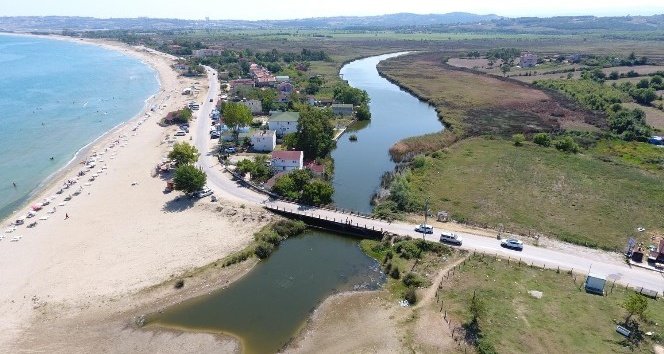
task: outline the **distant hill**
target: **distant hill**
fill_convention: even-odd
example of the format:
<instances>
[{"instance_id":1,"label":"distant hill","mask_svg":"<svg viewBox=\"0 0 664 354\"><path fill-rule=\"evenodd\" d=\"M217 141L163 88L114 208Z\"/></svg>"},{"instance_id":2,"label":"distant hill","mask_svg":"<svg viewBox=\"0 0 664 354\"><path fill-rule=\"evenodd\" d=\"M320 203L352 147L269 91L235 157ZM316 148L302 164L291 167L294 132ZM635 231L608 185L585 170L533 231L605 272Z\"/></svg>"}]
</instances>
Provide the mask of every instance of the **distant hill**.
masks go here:
<instances>
[{"instance_id":1,"label":"distant hill","mask_svg":"<svg viewBox=\"0 0 664 354\"><path fill-rule=\"evenodd\" d=\"M104 19L88 17L67 17L57 16L35 17L0 17L0 31L47 32L75 31L118 30L141 32L201 29L327 29L370 30L391 29L440 32L452 31L469 32L495 32L557 34L573 34L585 32L617 31L636 32L648 31L657 33L656 39L661 38L664 27L664 15L600 17L591 16L533 17L509 18L491 14L483 15L460 12L441 14L421 14L403 13L375 16L351 17L328 17L282 20L247 21L239 20L195 20L142 18L114 18Z\"/></svg>"},{"instance_id":2,"label":"distant hill","mask_svg":"<svg viewBox=\"0 0 664 354\"><path fill-rule=\"evenodd\" d=\"M59 31L66 29L75 31L90 30L163 30L186 29L218 28L241 29L297 28L336 29L366 27L379 27L383 28L476 23L500 19L498 15L480 15L458 12L443 14L428 14L424 15L405 13L375 16L353 17L329 17L283 20L246 21L234 20L192 20L141 18L119 18L103 19L88 17L70 17L56 16L34 17L0 17L0 30L7 31Z\"/></svg>"}]
</instances>

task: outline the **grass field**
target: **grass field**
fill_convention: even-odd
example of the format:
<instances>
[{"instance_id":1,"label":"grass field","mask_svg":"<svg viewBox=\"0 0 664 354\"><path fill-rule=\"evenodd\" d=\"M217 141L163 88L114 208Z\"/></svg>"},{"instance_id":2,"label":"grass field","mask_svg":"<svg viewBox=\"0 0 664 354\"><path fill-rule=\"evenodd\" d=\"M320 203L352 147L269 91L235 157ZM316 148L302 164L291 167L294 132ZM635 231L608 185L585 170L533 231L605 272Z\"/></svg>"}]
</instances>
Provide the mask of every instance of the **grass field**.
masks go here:
<instances>
[{"instance_id":1,"label":"grass field","mask_svg":"<svg viewBox=\"0 0 664 354\"><path fill-rule=\"evenodd\" d=\"M635 156L644 156L643 151L623 145L600 145L597 152L575 155L562 153L552 148L545 148L530 144L515 148L511 142L500 139L471 138L458 142L436 158L427 157L424 167L414 169L410 181L411 189L416 200L424 200L427 196L431 197L431 211L446 210L451 212L454 219L492 227L502 224L510 231L525 233L531 230L571 242L617 250L623 247L628 237L640 226L650 230L664 232L664 219L661 214L664 207L664 172L655 166L650 173L634 166L644 163L639 158L629 156L631 150ZM660 159L664 157L663 152L653 156Z\"/></svg>"},{"instance_id":2,"label":"grass field","mask_svg":"<svg viewBox=\"0 0 664 354\"><path fill-rule=\"evenodd\" d=\"M565 272L535 268L489 257L473 256L445 283L441 295L445 307L455 323L465 323L470 320L469 301L475 294L486 305L485 315L480 317L482 332L499 353L653 353L653 343L663 343L664 306L658 301L648 299L647 321L640 321L640 329L644 332L653 331L653 336L646 336L637 346L630 348L624 345L622 336L615 332L616 322L624 321L626 314L621 305L629 291L617 285L611 290L611 284L606 288L611 292L606 296L590 295L581 290L582 276L573 277ZM528 295L530 290L542 291L543 295L540 300Z\"/></svg>"}]
</instances>

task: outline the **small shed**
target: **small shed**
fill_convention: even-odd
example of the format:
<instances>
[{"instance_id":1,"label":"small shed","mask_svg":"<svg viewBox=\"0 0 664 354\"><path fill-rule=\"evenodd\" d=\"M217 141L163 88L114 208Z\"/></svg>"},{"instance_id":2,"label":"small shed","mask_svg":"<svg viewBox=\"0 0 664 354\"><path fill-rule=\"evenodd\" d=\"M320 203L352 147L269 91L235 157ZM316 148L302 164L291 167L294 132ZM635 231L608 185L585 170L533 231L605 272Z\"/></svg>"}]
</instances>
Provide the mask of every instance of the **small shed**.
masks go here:
<instances>
[{"instance_id":1,"label":"small shed","mask_svg":"<svg viewBox=\"0 0 664 354\"><path fill-rule=\"evenodd\" d=\"M606 282L606 279L597 276L587 275L584 285L586 292L600 295L604 296L604 290Z\"/></svg>"}]
</instances>

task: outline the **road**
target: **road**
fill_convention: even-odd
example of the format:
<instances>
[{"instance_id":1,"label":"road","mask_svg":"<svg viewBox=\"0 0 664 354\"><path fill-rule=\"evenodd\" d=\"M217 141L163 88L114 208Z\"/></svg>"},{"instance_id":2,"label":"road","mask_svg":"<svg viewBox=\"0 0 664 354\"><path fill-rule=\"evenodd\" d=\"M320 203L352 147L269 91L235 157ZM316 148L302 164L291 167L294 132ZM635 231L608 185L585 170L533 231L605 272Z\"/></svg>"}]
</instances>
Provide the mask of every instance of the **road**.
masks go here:
<instances>
[{"instance_id":1,"label":"road","mask_svg":"<svg viewBox=\"0 0 664 354\"><path fill-rule=\"evenodd\" d=\"M241 202L257 205L265 205L282 208L296 212L355 224L383 230L396 234L417 237L424 237L413 230L415 225L395 222L390 223L332 210L306 207L286 202L270 200L267 196L244 187L232 179L231 175L225 171L212 152L217 142L209 138L209 129L211 125L210 114L218 99L220 87L215 71L206 67L210 90L198 113L192 133L194 142L201 153L198 163L208 176L208 185L218 195ZM629 266L625 263L614 261L615 257L597 257L599 251L575 247L573 252L568 252L529 245L525 245L523 251L515 251L502 248L499 240L475 234L456 232L463 237L462 249L495 255L549 268L557 268L604 277L611 281L637 288L642 287L664 293L664 274ZM438 242L440 232L447 230L436 229L434 234L424 236L428 241Z\"/></svg>"}]
</instances>

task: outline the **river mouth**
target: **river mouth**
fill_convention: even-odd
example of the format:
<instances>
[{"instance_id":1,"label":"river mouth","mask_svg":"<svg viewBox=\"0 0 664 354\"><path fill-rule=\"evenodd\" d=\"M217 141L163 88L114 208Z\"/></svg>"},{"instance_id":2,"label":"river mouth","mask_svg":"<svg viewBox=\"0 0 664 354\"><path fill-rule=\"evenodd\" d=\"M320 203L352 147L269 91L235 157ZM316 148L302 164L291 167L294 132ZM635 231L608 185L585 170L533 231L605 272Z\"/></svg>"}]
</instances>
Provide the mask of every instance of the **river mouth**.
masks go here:
<instances>
[{"instance_id":1,"label":"river mouth","mask_svg":"<svg viewBox=\"0 0 664 354\"><path fill-rule=\"evenodd\" d=\"M385 277L378 263L363 253L357 239L320 231L308 231L303 235L286 240L269 258L261 262L245 276L228 287L207 295L186 301L151 317L148 322L152 326L212 333L223 333L237 338L241 341L244 353L258 353L275 352L287 344L303 325L316 307L326 298L336 293L347 291L376 290L384 283Z\"/></svg>"},{"instance_id":2,"label":"river mouth","mask_svg":"<svg viewBox=\"0 0 664 354\"><path fill-rule=\"evenodd\" d=\"M382 287L386 279L379 264L361 251L358 240L320 231L308 231L303 235L287 240L266 260L261 262L245 276L228 287L170 308L148 319L150 326L230 335L240 340L244 353L260 353L275 352L284 347L301 328L318 305L330 295L346 291L376 290ZM347 130L358 137L357 141L350 141L346 135L340 138L332 155L335 161L334 185L335 189L334 202L339 207L367 213L371 212L370 198L379 187L381 176L396 167L389 155L389 148L395 143L405 138L440 131L444 128L434 109L380 76L376 68L378 62L406 53L395 53L357 60L346 65L341 70L342 77L352 86L366 90L371 98L370 108L372 115L371 121L354 124Z\"/></svg>"}]
</instances>

